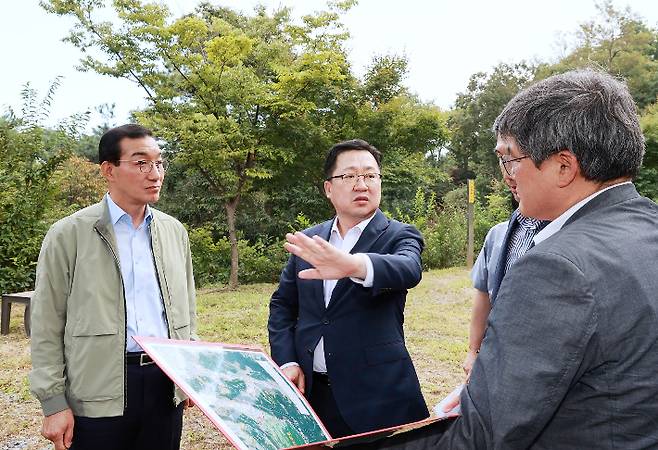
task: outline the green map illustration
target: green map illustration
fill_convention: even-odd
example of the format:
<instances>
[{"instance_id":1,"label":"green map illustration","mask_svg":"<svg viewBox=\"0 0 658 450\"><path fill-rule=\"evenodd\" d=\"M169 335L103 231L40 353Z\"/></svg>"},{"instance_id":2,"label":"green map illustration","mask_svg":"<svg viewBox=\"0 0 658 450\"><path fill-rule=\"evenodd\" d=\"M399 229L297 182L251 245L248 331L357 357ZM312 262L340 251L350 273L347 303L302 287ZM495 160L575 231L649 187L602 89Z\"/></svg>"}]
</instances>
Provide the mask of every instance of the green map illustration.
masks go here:
<instances>
[{"instance_id":1,"label":"green map illustration","mask_svg":"<svg viewBox=\"0 0 658 450\"><path fill-rule=\"evenodd\" d=\"M190 396L239 448L250 449L277 449L323 441L329 439L299 395L275 369L271 361L262 352L229 348L216 345L191 345L174 341L167 342L144 342L142 347L158 359L159 363L181 388L194 395Z\"/></svg>"}]
</instances>

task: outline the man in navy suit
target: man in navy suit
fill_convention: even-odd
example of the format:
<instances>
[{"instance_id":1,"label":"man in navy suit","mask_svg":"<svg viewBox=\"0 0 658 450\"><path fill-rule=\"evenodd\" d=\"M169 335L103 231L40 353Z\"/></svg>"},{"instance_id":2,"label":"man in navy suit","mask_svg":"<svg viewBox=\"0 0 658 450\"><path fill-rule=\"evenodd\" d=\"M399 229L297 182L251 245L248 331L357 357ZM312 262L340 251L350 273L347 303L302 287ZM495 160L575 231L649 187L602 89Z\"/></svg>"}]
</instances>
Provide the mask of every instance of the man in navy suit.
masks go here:
<instances>
[{"instance_id":1,"label":"man in navy suit","mask_svg":"<svg viewBox=\"0 0 658 450\"><path fill-rule=\"evenodd\" d=\"M337 212L335 218L301 232L287 235L286 250L292 254L281 275L279 287L271 298L268 327L272 357L292 382L305 394L332 436L339 437L421 420L429 416L415 370L404 342L403 322L407 290L420 282L423 239L413 226L387 219L379 209L381 194L380 152L365 141L356 139L334 145L326 158L324 192Z\"/></svg>"}]
</instances>

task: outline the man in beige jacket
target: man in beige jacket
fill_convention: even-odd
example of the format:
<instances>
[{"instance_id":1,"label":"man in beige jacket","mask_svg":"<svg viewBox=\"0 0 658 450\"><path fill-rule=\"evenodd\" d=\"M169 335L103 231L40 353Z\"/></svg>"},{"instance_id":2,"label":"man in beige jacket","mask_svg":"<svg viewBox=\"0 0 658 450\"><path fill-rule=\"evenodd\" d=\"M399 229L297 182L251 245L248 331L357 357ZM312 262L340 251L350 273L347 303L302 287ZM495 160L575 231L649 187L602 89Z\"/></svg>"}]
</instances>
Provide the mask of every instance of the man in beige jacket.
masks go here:
<instances>
[{"instance_id":1,"label":"man in beige jacket","mask_svg":"<svg viewBox=\"0 0 658 450\"><path fill-rule=\"evenodd\" d=\"M133 340L132 336L150 336L179 339L195 339L195 292L188 236L182 224L175 219L150 207L159 197L166 166L157 143L149 130L138 125L129 124L111 129L102 136L99 145L100 170L108 185L108 192L102 201L55 223L44 238L38 263L35 293L32 303L32 370L29 376L31 390L41 403L44 415L42 434L54 443L56 449L179 449L184 397Z\"/></svg>"}]
</instances>

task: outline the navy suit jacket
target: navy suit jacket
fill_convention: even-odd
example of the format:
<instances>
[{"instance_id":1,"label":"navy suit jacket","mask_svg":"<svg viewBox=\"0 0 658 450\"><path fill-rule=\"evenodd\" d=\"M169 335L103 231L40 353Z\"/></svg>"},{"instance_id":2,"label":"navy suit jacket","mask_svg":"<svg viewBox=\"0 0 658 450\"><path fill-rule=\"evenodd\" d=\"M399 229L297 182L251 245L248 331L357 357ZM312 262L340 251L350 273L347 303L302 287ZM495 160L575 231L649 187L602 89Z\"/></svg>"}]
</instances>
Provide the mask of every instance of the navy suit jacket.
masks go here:
<instances>
[{"instance_id":1,"label":"navy suit jacket","mask_svg":"<svg viewBox=\"0 0 658 450\"><path fill-rule=\"evenodd\" d=\"M279 286L271 299L268 327L272 357L279 366L289 362L297 362L305 374L307 394L312 391L313 351L323 335L327 368L336 403L346 423L357 433L420 420L428 417L428 411L420 390L419 382L404 341L403 322L407 290L420 282L422 271L420 256L424 243L419 232L412 226L387 219L379 209L358 240L351 253L366 253L371 259L374 270L373 286L367 288L346 278L339 280L333 292L329 305L325 307L322 280L304 280L297 278L300 271L311 267L307 262L293 255L282 272ZM329 241L333 219L303 231L310 236L317 235Z\"/></svg>"}]
</instances>

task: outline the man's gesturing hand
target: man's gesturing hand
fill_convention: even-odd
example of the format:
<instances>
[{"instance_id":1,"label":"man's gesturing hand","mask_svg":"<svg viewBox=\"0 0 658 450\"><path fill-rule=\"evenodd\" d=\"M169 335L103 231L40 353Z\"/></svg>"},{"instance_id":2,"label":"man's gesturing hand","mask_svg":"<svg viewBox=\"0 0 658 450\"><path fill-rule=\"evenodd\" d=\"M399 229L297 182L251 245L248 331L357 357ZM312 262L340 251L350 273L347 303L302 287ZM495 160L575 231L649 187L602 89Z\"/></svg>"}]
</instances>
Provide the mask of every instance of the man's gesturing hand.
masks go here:
<instances>
[{"instance_id":1,"label":"man's gesturing hand","mask_svg":"<svg viewBox=\"0 0 658 450\"><path fill-rule=\"evenodd\" d=\"M286 250L306 261L314 267L314 269L307 269L299 272L300 279L311 279L336 280L347 277L352 277L361 279L365 279L366 275L366 264L362 257L343 252L337 249L319 236L314 236L311 238L300 232L292 234L288 233L286 236L287 243L283 244Z\"/></svg>"},{"instance_id":2,"label":"man's gesturing hand","mask_svg":"<svg viewBox=\"0 0 658 450\"><path fill-rule=\"evenodd\" d=\"M41 435L53 442L56 450L64 450L69 448L72 443L74 423L74 418L71 409L66 409L46 417L43 420Z\"/></svg>"}]
</instances>

